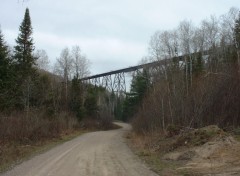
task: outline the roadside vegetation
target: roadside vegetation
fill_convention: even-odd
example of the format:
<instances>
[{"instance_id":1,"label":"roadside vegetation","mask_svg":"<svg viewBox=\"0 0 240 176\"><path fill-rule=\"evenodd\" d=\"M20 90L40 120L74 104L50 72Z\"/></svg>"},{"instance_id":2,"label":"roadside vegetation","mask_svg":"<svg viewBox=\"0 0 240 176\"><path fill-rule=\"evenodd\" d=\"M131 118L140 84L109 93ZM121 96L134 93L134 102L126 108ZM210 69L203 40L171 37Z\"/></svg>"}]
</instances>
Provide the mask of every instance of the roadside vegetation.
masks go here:
<instances>
[{"instance_id":1,"label":"roadside vegetation","mask_svg":"<svg viewBox=\"0 0 240 176\"><path fill-rule=\"evenodd\" d=\"M71 50L68 47L63 49L54 66L53 74L50 71L49 60L47 54L43 49L35 50L34 41L32 36L33 30L28 7L25 12L24 18L19 28L19 34L16 39L16 45L13 47L8 46L4 38L3 33L0 28L0 166L1 170L7 167L18 160L27 156L43 145L47 144L51 144L52 140L61 141L63 135L65 139L69 135L81 133L85 131L106 130L117 128L117 126L112 123L113 117L108 107L109 103L107 98L109 93L103 88L87 84L81 82L80 78L89 75L89 61L82 52L79 46L73 46Z\"/></svg>"},{"instance_id":2,"label":"roadside vegetation","mask_svg":"<svg viewBox=\"0 0 240 176\"><path fill-rule=\"evenodd\" d=\"M216 160L221 160L224 154L224 159L228 160L227 154L236 160L240 159L237 148L239 144L236 139L229 138L228 133L232 134L238 132L240 125L240 48L240 17L239 10L235 8L231 8L228 13L219 17L212 16L208 19L203 20L199 26L194 26L191 21L182 21L176 29L165 31L157 31L150 40L148 61L155 61L164 60L166 63L158 67L144 70L143 75L139 74L134 77L132 83L131 92L125 100L124 104L128 104L126 111L130 115L127 120L132 121L133 131L130 137L140 153L139 155L148 158L151 165L155 165L155 169L159 167L158 171L162 174L169 172L169 174L191 175L191 170L192 166L187 165L190 161L198 163L201 166L199 159L199 163L193 158L199 155L205 155L208 150L200 150L204 153L200 153L190 149L198 147L206 147L206 145L221 146L214 148L215 151L206 157L214 164ZM233 172L239 173L239 168L234 168L239 163L232 161L232 164L221 162L216 167L209 164L209 168L201 168L210 174ZM178 151L183 148L186 155L182 156L183 158L189 155L189 159L179 161L178 159L164 159L165 154L174 151ZM182 163L188 166L180 172L177 168L182 167ZM226 144L229 148L228 150L222 147L222 143ZM210 126L215 125L216 132ZM203 173L199 170L193 174ZM216 152L223 152L217 156ZM204 127L211 130L202 130ZM236 150L235 154L230 152ZM222 141L221 145L218 141Z\"/></svg>"},{"instance_id":3,"label":"roadside vegetation","mask_svg":"<svg viewBox=\"0 0 240 176\"><path fill-rule=\"evenodd\" d=\"M31 141L24 143L16 141L12 141L3 145L1 145L1 150L0 169L0 173L9 170L15 166L21 163L26 160L30 159L35 156L44 152L45 152L58 145L68 141L83 134L87 132L89 132L89 130L72 130L70 131L66 131L59 136L57 137L36 141L33 142Z\"/></svg>"},{"instance_id":4,"label":"roadside vegetation","mask_svg":"<svg viewBox=\"0 0 240 176\"><path fill-rule=\"evenodd\" d=\"M30 155L43 145L50 146L53 140L60 141L72 135L94 130L105 130L118 128L111 122L115 119L131 122L133 128L132 133L128 136L133 142L133 147L137 150L139 155L143 157L152 165L154 170L162 174L180 174L185 175L200 174L193 163L208 163L207 173L202 174L217 173L228 167L235 172L240 171L238 167L240 156L238 155L240 146L238 141L232 137L240 134L240 22L239 8L231 8L228 13L219 17L212 16L208 19L203 20L199 26L194 26L191 21L182 21L176 29L165 31L157 31L151 38L149 46L149 55L145 58L145 62L164 61L163 65L145 69L134 74L129 93L116 95L112 92L108 92L105 88L82 82L80 79L89 75L89 61L78 46L74 46L70 49L67 47L63 49L54 66L53 74L49 70L49 62L47 54L44 50L35 50L29 8L25 13L24 18L19 28L19 34L16 40L16 45L12 48L5 42L3 33L0 29L0 161L1 169L7 168L10 164ZM221 170L214 170L213 164L215 159L224 155L232 158L224 157L230 164L222 162L214 164ZM212 152L208 153L209 145Z\"/></svg>"},{"instance_id":5,"label":"roadside vegetation","mask_svg":"<svg viewBox=\"0 0 240 176\"><path fill-rule=\"evenodd\" d=\"M169 129L165 130L166 134L162 133L156 133L149 135L141 135L134 133L129 133L127 137L129 138L129 144L135 153L149 165L151 169L158 173L160 175L169 175L173 176L184 175L199 176L211 174L234 175L238 174L240 170L239 163L240 142L236 138L235 134L226 132L214 125L201 128L195 129L186 129L180 128L177 134L175 129L174 132Z\"/></svg>"}]
</instances>

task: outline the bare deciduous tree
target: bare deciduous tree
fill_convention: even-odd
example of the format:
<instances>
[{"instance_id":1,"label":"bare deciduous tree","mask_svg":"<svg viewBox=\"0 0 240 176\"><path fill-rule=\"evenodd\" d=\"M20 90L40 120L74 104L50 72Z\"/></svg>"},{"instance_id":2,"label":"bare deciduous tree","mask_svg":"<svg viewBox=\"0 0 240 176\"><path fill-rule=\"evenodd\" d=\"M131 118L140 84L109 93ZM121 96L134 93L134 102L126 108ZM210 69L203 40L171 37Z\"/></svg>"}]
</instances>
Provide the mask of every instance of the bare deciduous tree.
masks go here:
<instances>
[{"instance_id":1,"label":"bare deciduous tree","mask_svg":"<svg viewBox=\"0 0 240 176\"><path fill-rule=\"evenodd\" d=\"M162 56L161 49L162 45L161 40L161 33L162 33L161 31L157 31L157 33L156 31L152 37L151 37L149 45L149 50L150 58L153 60L160 60L162 59L161 54Z\"/></svg>"},{"instance_id":2,"label":"bare deciduous tree","mask_svg":"<svg viewBox=\"0 0 240 176\"><path fill-rule=\"evenodd\" d=\"M149 49L149 55L152 60L158 60L173 57L175 49L178 55L183 55L185 60L182 62L184 67L176 67L168 63L161 68L154 76L158 76L157 80L152 87L152 91L149 91L149 95L145 97L143 104L135 115L133 122L133 129L139 132L151 132L155 130L164 129L170 124L188 126L200 127L212 124L216 124L222 127L231 126L239 126L240 122L239 117L240 117L239 104L240 100L239 87L240 87L238 69L236 61L237 57L237 51L235 47L234 34L235 23L239 12L237 8L231 8L229 12L219 18L212 16L208 19L203 20L199 27L193 26L191 22L187 21L181 22L177 31L157 31L151 38Z\"/></svg>"},{"instance_id":3,"label":"bare deciduous tree","mask_svg":"<svg viewBox=\"0 0 240 176\"><path fill-rule=\"evenodd\" d=\"M181 23L180 21L179 30L179 41L180 47L181 51L180 49L182 55L187 55L191 53L192 53L192 49L191 44L194 33L194 29L193 25L191 21L182 21Z\"/></svg>"},{"instance_id":4,"label":"bare deciduous tree","mask_svg":"<svg viewBox=\"0 0 240 176\"><path fill-rule=\"evenodd\" d=\"M234 7L232 7L227 14L221 16L220 19L220 24L221 38L223 41L224 42L228 44L228 45L234 42L233 36L234 34L234 25L239 13L239 9Z\"/></svg>"},{"instance_id":5,"label":"bare deciduous tree","mask_svg":"<svg viewBox=\"0 0 240 176\"><path fill-rule=\"evenodd\" d=\"M90 61L87 59L85 55L83 55L79 46L76 46L72 47L72 56L74 68L74 73L77 78L82 78L90 75L90 71L89 69L90 65Z\"/></svg>"},{"instance_id":6,"label":"bare deciduous tree","mask_svg":"<svg viewBox=\"0 0 240 176\"><path fill-rule=\"evenodd\" d=\"M56 73L64 78L64 81L68 82L71 78L71 74L73 69L73 60L69 50L69 48L64 48L61 53L59 59L58 57L55 64L55 68L54 68Z\"/></svg>"},{"instance_id":7,"label":"bare deciduous tree","mask_svg":"<svg viewBox=\"0 0 240 176\"><path fill-rule=\"evenodd\" d=\"M37 50L35 54L33 55L37 58L37 62L36 63L38 68L44 70L49 71L50 67L50 61L47 54L45 50Z\"/></svg>"},{"instance_id":8,"label":"bare deciduous tree","mask_svg":"<svg viewBox=\"0 0 240 176\"><path fill-rule=\"evenodd\" d=\"M206 49L212 48L213 47L217 47L217 46L220 42L219 24L219 23L218 19L214 16L211 16L210 19L203 20L202 23L202 28L204 31L205 35L205 39Z\"/></svg>"},{"instance_id":9,"label":"bare deciduous tree","mask_svg":"<svg viewBox=\"0 0 240 176\"><path fill-rule=\"evenodd\" d=\"M71 74L73 66L73 60L70 54L70 52L68 48L64 48L61 53L59 58L57 58L57 61L55 65L54 71L61 76L62 76L64 81L63 81L65 89L65 95L66 107L67 109L68 95L68 83L71 78Z\"/></svg>"}]
</instances>

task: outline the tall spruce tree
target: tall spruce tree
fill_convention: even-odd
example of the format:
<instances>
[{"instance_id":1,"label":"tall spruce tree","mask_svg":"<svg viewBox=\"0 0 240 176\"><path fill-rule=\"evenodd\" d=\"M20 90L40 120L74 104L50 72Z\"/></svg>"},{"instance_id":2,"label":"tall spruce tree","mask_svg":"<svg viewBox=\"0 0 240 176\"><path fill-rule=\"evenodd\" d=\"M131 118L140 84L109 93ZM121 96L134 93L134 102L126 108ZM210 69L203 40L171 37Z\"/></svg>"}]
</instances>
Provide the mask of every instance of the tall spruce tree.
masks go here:
<instances>
[{"instance_id":1,"label":"tall spruce tree","mask_svg":"<svg viewBox=\"0 0 240 176\"><path fill-rule=\"evenodd\" d=\"M35 59L33 56L34 47L32 35L33 31L31 24L31 20L29 12L29 11L28 7L25 12L25 15L23 20L19 28L20 33L19 34L18 38L16 40L17 45L14 47L15 51L15 58L17 66L18 71L21 77L23 78L27 77L31 74L33 70L33 66L35 63Z\"/></svg>"},{"instance_id":2,"label":"tall spruce tree","mask_svg":"<svg viewBox=\"0 0 240 176\"><path fill-rule=\"evenodd\" d=\"M17 89L16 96L18 100L17 101L17 107L24 108L28 114L31 102L31 100L34 101L34 98L32 97L34 90L34 81L35 81L37 77L35 76L37 75L34 67L36 59L33 55L34 47L32 35L33 31L31 24L31 20L29 12L29 11L28 7L25 12L24 18L19 28L20 33L19 34L16 40L16 44L17 44L14 48L14 57L16 65L15 64L16 68L15 71L17 75Z\"/></svg>"}]
</instances>

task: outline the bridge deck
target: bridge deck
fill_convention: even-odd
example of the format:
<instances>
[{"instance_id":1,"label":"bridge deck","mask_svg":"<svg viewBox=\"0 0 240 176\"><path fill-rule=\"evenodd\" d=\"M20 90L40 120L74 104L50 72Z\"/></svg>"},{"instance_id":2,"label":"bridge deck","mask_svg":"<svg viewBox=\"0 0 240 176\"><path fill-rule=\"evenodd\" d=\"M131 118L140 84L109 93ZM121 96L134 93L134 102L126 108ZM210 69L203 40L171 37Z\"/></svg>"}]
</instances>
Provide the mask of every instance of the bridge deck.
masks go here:
<instances>
[{"instance_id":1,"label":"bridge deck","mask_svg":"<svg viewBox=\"0 0 240 176\"><path fill-rule=\"evenodd\" d=\"M135 66L133 66L126 68L116 70L103 73L94 75L87 77L81 78L82 81L87 80L89 80L106 76L115 74L124 73L132 72L140 69L153 67L155 66L159 66L167 63L175 59L176 60L181 61L183 60L185 56L187 56L200 53L204 56L204 55L208 55L211 51L212 50L205 50L207 51L203 51L190 54L184 55L179 56L167 59L159 60L161 61L156 61L149 63L139 65Z\"/></svg>"},{"instance_id":2,"label":"bridge deck","mask_svg":"<svg viewBox=\"0 0 240 176\"><path fill-rule=\"evenodd\" d=\"M154 67L152 66L157 66L165 64L171 60L169 59L163 59L165 60L155 61L150 63L144 64L139 65L126 68L116 70L103 73L94 75L87 77L82 78L81 80L86 80L102 77L115 74L122 73L126 73L135 71L140 69ZM182 56L179 56L178 59L182 59Z\"/></svg>"}]
</instances>

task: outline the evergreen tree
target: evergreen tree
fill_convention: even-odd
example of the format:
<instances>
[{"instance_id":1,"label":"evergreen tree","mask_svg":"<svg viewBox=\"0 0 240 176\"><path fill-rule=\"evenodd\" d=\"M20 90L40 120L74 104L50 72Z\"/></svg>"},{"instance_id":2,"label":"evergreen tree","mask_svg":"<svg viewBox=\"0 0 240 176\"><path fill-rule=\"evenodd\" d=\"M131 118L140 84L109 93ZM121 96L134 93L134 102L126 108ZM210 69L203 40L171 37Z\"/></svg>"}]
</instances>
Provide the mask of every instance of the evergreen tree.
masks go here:
<instances>
[{"instance_id":1,"label":"evergreen tree","mask_svg":"<svg viewBox=\"0 0 240 176\"><path fill-rule=\"evenodd\" d=\"M145 95L150 84L148 73L146 70L145 71L144 69L142 73L137 73L137 74L133 79L131 85L130 93L128 93L126 98L122 105L123 107L123 111L122 116L123 114L122 120L124 121L128 121L137 111L137 109L142 102Z\"/></svg>"},{"instance_id":2,"label":"evergreen tree","mask_svg":"<svg viewBox=\"0 0 240 176\"><path fill-rule=\"evenodd\" d=\"M31 24L31 20L29 12L29 11L28 7L25 12L24 18L19 28L20 33L19 34L18 38L16 40L17 45L14 47L15 51L15 58L17 66L18 71L20 75L18 76L22 76L22 78L29 76L32 72L33 71L33 67L32 67L35 63L35 58L33 57L33 53L34 49L33 42L32 34L33 30Z\"/></svg>"},{"instance_id":3,"label":"evergreen tree","mask_svg":"<svg viewBox=\"0 0 240 176\"><path fill-rule=\"evenodd\" d=\"M8 47L5 43L4 38L0 29L0 109L2 110L8 108L10 105L10 99L11 99L9 94L10 94L12 88L13 78L13 74L11 64L11 60L10 60Z\"/></svg>"},{"instance_id":4,"label":"evergreen tree","mask_svg":"<svg viewBox=\"0 0 240 176\"><path fill-rule=\"evenodd\" d=\"M149 79L148 72L145 70L144 69L142 73L138 73L134 79L133 80L131 86L131 90L130 90L132 94L135 99L136 103L141 103L142 100L146 92L149 85Z\"/></svg>"},{"instance_id":5,"label":"evergreen tree","mask_svg":"<svg viewBox=\"0 0 240 176\"><path fill-rule=\"evenodd\" d=\"M1 30L0 31L0 87L2 87L4 83L4 81L5 81L8 74L8 70L10 65L10 61L8 55L9 51L8 53L8 48L5 43Z\"/></svg>"},{"instance_id":6,"label":"evergreen tree","mask_svg":"<svg viewBox=\"0 0 240 176\"><path fill-rule=\"evenodd\" d=\"M29 109L31 102L34 98L35 97L32 97L34 90L34 80L38 79L37 78L37 75L34 67L36 59L33 55L34 47L32 35L33 31L31 24L31 20L29 12L29 11L28 7L25 12L24 18L19 28L20 33L19 34L16 40L16 44L17 44L14 48L15 70L15 71L17 75L17 83L16 102L16 106L22 108L24 107L28 116Z\"/></svg>"},{"instance_id":7,"label":"evergreen tree","mask_svg":"<svg viewBox=\"0 0 240 176\"><path fill-rule=\"evenodd\" d=\"M83 92L81 83L80 79L77 78L77 76L74 76L74 79L72 79L71 91L70 92L71 101L70 103L71 109L75 114L76 112L76 117L77 117L79 121L83 118L85 114L84 115L85 111L83 105Z\"/></svg>"},{"instance_id":8,"label":"evergreen tree","mask_svg":"<svg viewBox=\"0 0 240 176\"><path fill-rule=\"evenodd\" d=\"M86 111L86 115L89 117L96 117L99 110L99 107L97 101L100 89L99 87L89 87L87 94L87 96L84 103L84 107Z\"/></svg>"}]
</instances>

